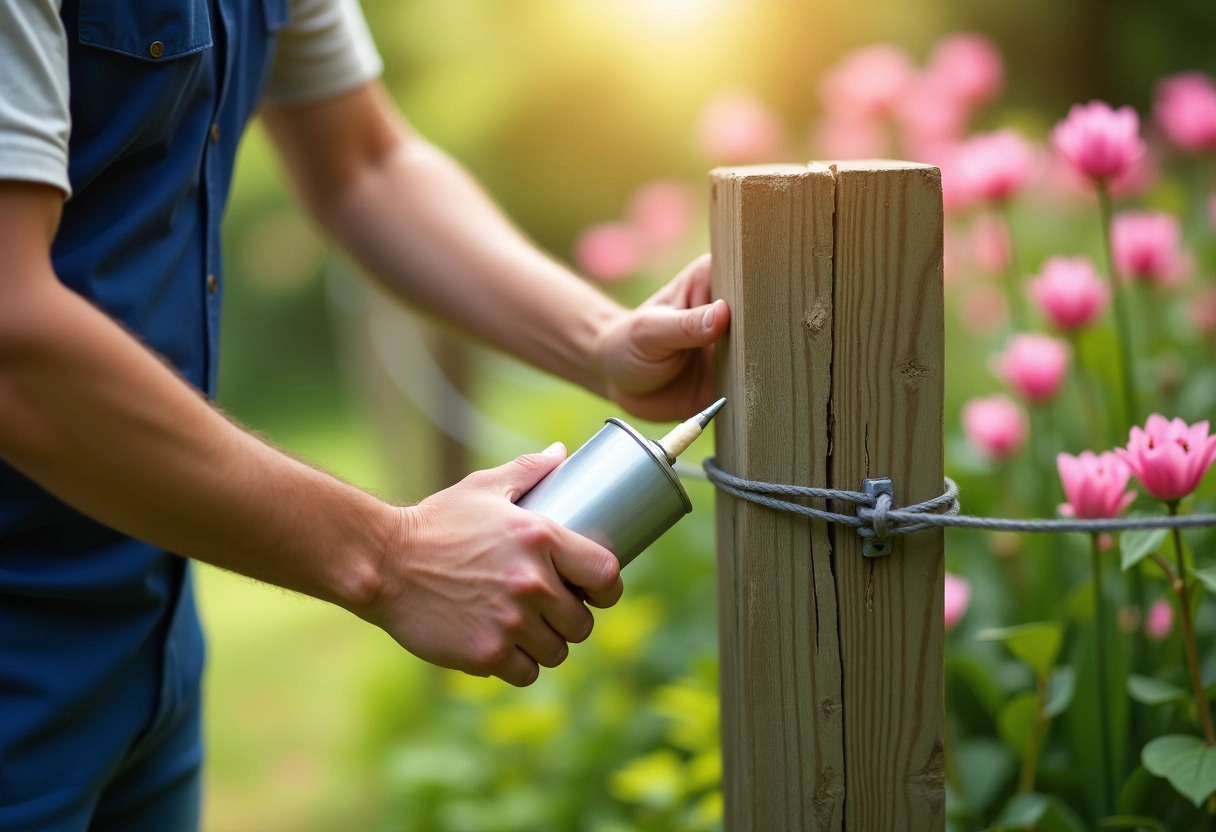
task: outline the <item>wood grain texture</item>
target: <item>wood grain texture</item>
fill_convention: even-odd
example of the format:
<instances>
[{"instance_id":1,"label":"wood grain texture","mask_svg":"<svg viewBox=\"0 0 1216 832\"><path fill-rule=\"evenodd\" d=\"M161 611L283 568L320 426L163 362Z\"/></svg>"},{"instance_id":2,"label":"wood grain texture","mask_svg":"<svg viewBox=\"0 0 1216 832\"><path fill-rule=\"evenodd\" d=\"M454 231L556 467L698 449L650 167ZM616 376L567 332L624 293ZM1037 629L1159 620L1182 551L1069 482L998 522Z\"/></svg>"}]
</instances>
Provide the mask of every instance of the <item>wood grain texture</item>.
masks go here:
<instances>
[{"instance_id":1,"label":"wood grain texture","mask_svg":"<svg viewBox=\"0 0 1216 832\"><path fill-rule=\"evenodd\" d=\"M835 592L827 524L776 512L718 494L719 615L726 827L730 830L841 830L843 820L844 753ZM768 166L717 170L710 174L714 291L732 306L732 329L719 354L718 383L729 404L717 417L717 456L724 468L750 478L783 482L824 482L827 476L832 314L832 243L833 177L825 166Z\"/></svg>"},{"instance_id":2,"label":"wood grain texture","mask_svg":"<svg viewBox=\"0 0 1216 832\"><path fill-rule=\"evenodd\" d=\"M934 497L943 490L943 389L942 210L940 172L934 167L884 162L834 164L836 188L835 290L832 395L833 436L832 477L834 487L859 489L865 477L890 476L895 484L895 503L902 505ZM845 718L846 830L938 830L944 828L943 691L943 539L941 529L898 538L891 557L866 561L858 536L836 529L836 561Z\"/></svg>"},{"instance_id":3,"label":"wood grain texture","mask_svg":"<svg viewBox=\"0 0 1216 832\"><path fill-rule=\"evenodd\" d=\"M748 478L859 490L866 476L892 476L898 505L939 494L942 482L942 218L940 176L935 168L896 162L719 169L710 174L714 289L732 306L732 331L719 353L718 384L730 404L717 418L717 455L722 468ZM866 561L854 531L770 510L718 493L719 612L725 812L727 832L779 830L943 830L942 537L939 530L900 539L891 558Z\"/></svg>"}]
</instances>

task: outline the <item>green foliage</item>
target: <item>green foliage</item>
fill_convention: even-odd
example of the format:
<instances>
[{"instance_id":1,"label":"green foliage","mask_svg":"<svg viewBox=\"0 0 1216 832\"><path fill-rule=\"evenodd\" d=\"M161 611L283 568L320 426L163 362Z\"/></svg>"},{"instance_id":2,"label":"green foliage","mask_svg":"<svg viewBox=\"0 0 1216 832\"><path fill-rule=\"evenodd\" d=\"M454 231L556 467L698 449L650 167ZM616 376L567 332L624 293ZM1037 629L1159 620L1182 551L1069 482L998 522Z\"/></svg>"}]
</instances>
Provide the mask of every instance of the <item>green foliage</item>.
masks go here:
<instances>
[{"instance_id":1,"label":"green foliage","mask_svg":"<svg viewBox=\"0 0 1216 832\"><path fill-rule=\"evenodd\" d=\"M1122 533L1120 542L1121 548L1121 564L1124 571L1129 570L1145 558L1157 551L1168 535L1168 531L1161 529L1151 530L1133 530Z\"/></svg>"},{"instance_id":2,"label":"green foliage","mask_svg":"<svg viewBox=\"0 0 1216 832\"><path fill-rule=\"evenodd\" d=\"M1152 740L1143 749L1142 758L1143 764L1148 771L1167 780L1180 793L1198 807L1216 790L1216 747L1206 746L1201 738L1187 735L1166 735Z\"/></svg>"},{"instance_id":3,"label":"green foliage","mask_svg":"<svg viewBox=\"0 0 1216 832\"><path fill-rule=\"evenodd\" d=\"M978 640L1003 641L1011 652L1025 663L1039 676L1047 676L1056 662L1062 643L1062 628L1054 622L1044 622L1003 628L993 628L982 631L975 636Z\"/></svg>"}]
</instances>

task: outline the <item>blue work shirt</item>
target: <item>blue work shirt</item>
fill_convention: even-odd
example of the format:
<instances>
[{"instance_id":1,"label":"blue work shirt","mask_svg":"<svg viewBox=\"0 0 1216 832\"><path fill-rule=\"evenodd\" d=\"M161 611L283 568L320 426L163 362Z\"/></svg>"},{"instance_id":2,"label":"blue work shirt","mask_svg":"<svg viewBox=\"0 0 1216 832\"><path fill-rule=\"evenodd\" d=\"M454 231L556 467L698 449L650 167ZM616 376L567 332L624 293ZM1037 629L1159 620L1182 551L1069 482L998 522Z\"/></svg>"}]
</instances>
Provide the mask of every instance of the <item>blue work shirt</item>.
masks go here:
<instances>
[{"instance_id":1,"label":"blue work shirt","mask_svg":"<svg viewBox=\"0 0 1216 832\"><path fill-rule=\"evenodd\" d=\"M239 137L258 104L269 72L276 31L286 23L288 0L62 0L61 16L67 32L72 124L68 166L73 195L66 203L51 255L61 281L110 315L209 397L214 395L223 286L220 229ZM127 754L185 707L196 707L204 645L185 559L105 527L76 511L0 461L0 803L13 827L43 817L49 828L95 804Z\"/></svg>"}]
</instances>

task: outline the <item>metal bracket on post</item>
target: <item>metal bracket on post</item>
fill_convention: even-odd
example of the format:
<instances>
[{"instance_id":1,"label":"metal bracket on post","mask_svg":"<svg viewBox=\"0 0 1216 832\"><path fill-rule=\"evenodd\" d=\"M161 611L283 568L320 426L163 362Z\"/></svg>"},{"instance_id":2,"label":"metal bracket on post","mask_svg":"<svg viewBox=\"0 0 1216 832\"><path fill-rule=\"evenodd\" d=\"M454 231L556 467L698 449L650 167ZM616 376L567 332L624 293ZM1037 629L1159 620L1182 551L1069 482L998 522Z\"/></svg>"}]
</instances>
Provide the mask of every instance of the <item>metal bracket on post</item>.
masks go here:
<instances>
[{"instance_id":1,"label":"metal bracket on post","mask_svg":"<svg viewBox=\"0 0 1216 832\"><path fill-rule=\"evenodd\" d=\"M885 520L872 528L874 535L863 539L862 553L865 557L870 558L883 557L891 554L893 542L888 532ZM894 494L892 480L888 478L868 478L863 480L863 492L877 503L880 495L884 495L893 501Z\"/></svg>"}]
</instances>

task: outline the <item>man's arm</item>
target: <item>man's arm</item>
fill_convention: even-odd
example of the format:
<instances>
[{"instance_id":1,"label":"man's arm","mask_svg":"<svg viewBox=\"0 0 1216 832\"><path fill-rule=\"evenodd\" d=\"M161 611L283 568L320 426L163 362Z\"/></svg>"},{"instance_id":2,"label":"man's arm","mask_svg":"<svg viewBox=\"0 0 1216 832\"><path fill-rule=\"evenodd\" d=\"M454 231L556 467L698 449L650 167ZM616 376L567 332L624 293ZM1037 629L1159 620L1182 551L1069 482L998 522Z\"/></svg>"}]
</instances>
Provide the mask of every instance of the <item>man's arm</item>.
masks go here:
<instances>
[{"instance_id":1,"label":"man's arm","mask_svg":"<svg viewBox=\"0 0 1216 832\"><path fill-rule=\"evenodd\" d=\"M53 273L49 252L61 213L62 193L45 185L0 180L0 457L76 508L114 528L172 551L336 603L379 625L419 657L448 666L525 685L536 677L537 662L549 666L564 660L567 640L580 640L591 630L590 614L561 584L562 577L587 589L592 602L613 603L621 590L615 561L606 550L511 503L561 460L561 454L531 455L472 477L412 508L397 508L285 455L233 424L111 319L62 285Z\"/></svg>"},{"instance_id":2,"label":"man's arm","mask_svg":"<svg viewBox=\"0 0 1216 832\"><path fill-rule=\"evenodd\" d=\"M266 107L262 118L282 154L303 201L320 225L374 276L418 306L462 327L468 332L535 365L615 399L640 416L655 419L681 419L712 400L712 344L728 327L729 311L721 301L710 304L707 259L697 261L639 310L626 311L531 244L509 221L459 165L408 128L378 81L344 95L298 105Z\"/></svg>"}]
</instances>

